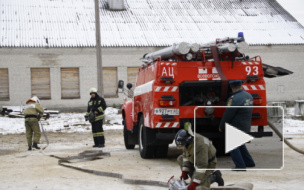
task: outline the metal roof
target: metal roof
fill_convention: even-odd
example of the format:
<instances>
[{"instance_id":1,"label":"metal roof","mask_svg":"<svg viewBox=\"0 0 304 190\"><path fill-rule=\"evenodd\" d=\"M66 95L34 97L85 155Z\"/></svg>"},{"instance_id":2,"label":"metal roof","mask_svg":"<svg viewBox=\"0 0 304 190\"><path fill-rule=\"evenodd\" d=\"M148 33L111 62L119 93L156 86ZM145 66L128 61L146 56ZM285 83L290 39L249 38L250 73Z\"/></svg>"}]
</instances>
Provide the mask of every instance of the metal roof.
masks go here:
<instances>
[{"instance_id":1,"label":"metal roof","mask_svg":"<svg viewBox=\"0 0 304 190\"><path fill-rule=\"evenodd\" d=\"M237 37L238 32L243 31L246 40L250 45L287 44L304 44L304 27L300 24L285 10L280 6L276 0L164 0L124 0L125 10L121 11L110 11L106 0L100 0L101 40L102 47L155 46L169 46L176 42L203 43L212 41L217 38L230 37ZM90 47L95 46L95 29L94 0L1 0L0 5L0 47Z\"/></svg>"}]
</instances>

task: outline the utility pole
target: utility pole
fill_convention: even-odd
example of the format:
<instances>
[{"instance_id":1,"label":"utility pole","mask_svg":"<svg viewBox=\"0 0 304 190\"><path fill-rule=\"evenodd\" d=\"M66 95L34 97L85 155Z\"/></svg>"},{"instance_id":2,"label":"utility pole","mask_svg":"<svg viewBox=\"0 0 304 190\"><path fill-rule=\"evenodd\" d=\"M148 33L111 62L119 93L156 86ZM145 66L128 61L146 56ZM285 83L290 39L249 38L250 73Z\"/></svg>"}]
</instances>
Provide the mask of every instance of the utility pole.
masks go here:
<instances>
[{"instance_id":1,"label":"utility pole","mask_svg":"<svg viewBox=\"0 0 304 190\"><path fill-rule=\"evenodd\" d=\"M95 0L95 23L96 41L96 49L97 67L97 84L98 94L103 97L104 96L103 81L102 63L101 45L100 34L100 24L99 7L99 0Z\"/></svg>"}]
</instances>

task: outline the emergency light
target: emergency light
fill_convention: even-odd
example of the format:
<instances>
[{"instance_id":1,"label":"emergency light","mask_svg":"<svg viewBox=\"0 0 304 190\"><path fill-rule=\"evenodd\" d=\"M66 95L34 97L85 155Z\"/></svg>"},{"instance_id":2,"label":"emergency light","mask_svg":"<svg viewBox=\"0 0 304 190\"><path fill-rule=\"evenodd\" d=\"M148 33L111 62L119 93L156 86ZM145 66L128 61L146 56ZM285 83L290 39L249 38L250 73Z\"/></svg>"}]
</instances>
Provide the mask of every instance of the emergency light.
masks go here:
<instances>
[{"instance_id":1,"label":"emergency light","mask_svg":"<svg viewBox=\"0 0 304 190\"><path fill-rule=\"evenodd\" d=\"M243 32L239 32L238 34L238 38L241 38L236 42L240 42L245 41Z\"/></svg>"}]
</instances>

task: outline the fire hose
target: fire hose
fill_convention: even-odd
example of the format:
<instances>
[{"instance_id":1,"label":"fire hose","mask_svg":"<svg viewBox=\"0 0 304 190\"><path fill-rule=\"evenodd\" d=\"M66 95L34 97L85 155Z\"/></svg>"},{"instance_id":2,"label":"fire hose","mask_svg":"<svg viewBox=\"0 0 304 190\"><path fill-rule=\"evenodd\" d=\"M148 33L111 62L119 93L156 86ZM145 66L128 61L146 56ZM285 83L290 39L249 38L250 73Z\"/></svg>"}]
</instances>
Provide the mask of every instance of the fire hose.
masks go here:
<instances>
[{"instance_id":1,"label":"fire hose","mask_svg":"<svg viewBox=\"0 0 304 190\"><path fill-rule=\"evenodd\" d=\"M68 168L73 169L87 173L91 174L105 177L109 177L121 179L124 183L128 184L141 185L155 186L162 187L168 187L168 183L160 181L149 180L131 179L125 178L122 174L114 172L110 172L97 170L86 169L79 167L70 165L67 163L76 163L72 160L77 160L76 162L89 161L99 159L103 159L103 157L111 156L109 155L111 154L107 152L103 152L102 150L98 151L88 150L78 154L78 156L74 156L65 158L54 155L48 155L43 152L45 151L41 151L44 155L58 159L58 164L61 166Z\"/></svg>"},{"instance_id":2,"label":"fire hose","mask_svg":"<svg viewBox=\"0 0 304 190\"><path fill-rule=\"evenodd\" d=\"M102 151L92 152L87 151L87 152L83 154L81 153L77 156L65 158L60 157L53 155L47 155L48 156L53 157L59 159L58 164L62 166L84 172L100 176L116 178L123 180L124 183L128 184L141 185L145 185L163 187L168 187L169 184L169 189L184 189L188 186L183 182L178 180L171 180L174 181L170 183L170 181L173 177L167 183L160 181L147 180L131 179L124 178L124 176L123 175L119 173L102 171L86 169L70 165L67 163L71 163L71 160L75 159L87 161L89 160L102 159L96 157L101 156L110 156L110 154ZM268 124L279 137L280 139L285 141L283 142L288 145L290 148L299 153L304 154L304 151L299 149L294 146L285 138L283 139L283 137L280 131L276 128L274 124L270 122L268 122ZM46 135L42 125L41 126L41 127L47 141L47 146L42 149L44 150L48 145L49 143ZM46 155L44 151L41 152Z\"/></svg>"},{"instance_id":3,"label":"fire hose","mask_svg":"<svg viewBox=\"0 0 304 190\"><path fill-rule=\"evenodd\" d=\"M274 132L278 135L281 140L283 140L285 144L287 145L293 150L299 153L304 154L304 151L302 150L301 150L293 145L285 138L283 139L283 137L280 131L276 128L274 124L268 121L268 123L269 127L273 129Z\"/></svg>"},{"instance_id":4,"label":"fire hose","mask_svg":"<svg viewBox=\"0 0 304 190\"><path fill-rule=\"evenodd\" d=\"M47 145L46 146L42 148L42 150L46 149L48 147L49 143L48 136L47 138L46 131L45 132L44 128L42 124L43 123L39 121L39 124L42 130L42 132L44 136L47 143Z\"/></svg>"}]
</instances>

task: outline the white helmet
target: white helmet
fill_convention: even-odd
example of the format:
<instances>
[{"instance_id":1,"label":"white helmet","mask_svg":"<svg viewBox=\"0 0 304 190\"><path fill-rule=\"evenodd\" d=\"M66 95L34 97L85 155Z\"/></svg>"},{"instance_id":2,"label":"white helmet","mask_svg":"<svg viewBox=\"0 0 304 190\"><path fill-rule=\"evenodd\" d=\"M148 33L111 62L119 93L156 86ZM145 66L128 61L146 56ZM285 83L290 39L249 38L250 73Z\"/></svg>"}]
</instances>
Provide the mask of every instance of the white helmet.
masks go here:
<instances>
[{"instance_id":1,"label":"white helmet","mask_svg":"<svg viewBox=\"0 0 304 190\"><path fill-rule=\"evenodd\" d=\"M97 93L97 89L95 88L91 88L89 92L90 92L90 96L91 94L92 93Z\"/></svg>"},{"instance_id":2,"label":"white helmet","mask_svg":"<svg viewBox=\"0 0 304 190\"><path fill-rule=\"evenodd\" d=\"M31 101L35 102L40 104L40 101L38 97L37 96L33 96L33 97L29 99L26 103L26 104Z\"/></svg>"}]
</instances>

